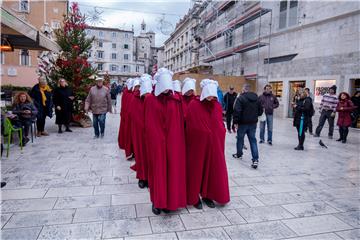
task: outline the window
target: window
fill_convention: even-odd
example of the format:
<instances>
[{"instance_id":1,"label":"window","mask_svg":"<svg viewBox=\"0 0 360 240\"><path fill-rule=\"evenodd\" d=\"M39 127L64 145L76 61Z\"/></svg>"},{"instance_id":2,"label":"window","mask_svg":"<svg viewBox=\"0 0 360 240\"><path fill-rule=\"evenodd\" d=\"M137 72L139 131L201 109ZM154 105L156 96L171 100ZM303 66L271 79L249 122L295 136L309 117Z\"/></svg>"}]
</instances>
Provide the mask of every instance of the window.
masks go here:
<instances>
[{"instance_id":1,"label":"window","mask_svg":"<svg viewBox=\"0 0 360 240\"><path fill-rule=\"evenodd\" d=\"M147 58L147 53L144 53L144 58Z\"/></svg>"},{"instance_id":2,"label":"window","mask_svg":"<svg viewBox=\"0 0 360 240\"><path fill-rule=\"evenodd\" d=\"M117 54L116 53L112 53L111 58L113 59L117 59Z\"/></svg>"},{"instance_id":3,"label":"window","mask_svg":"<svg viewBox=\"0 0 360 240\"><path fill-rule=\"evenodd\" d=\"M87 29L86 32L87 35L90 35L91 34L91 30L89 29Z\"/></svg>"},{"instance_id":4,"label":"window","mask_svg":"<svg viewBox=\"0 0 360 240\"><path fill-rule=\"evenodd\" d=\"M129 49L129 45L128 44L124 44L124 49Z\"/></svg>"},{"instance_id":5,"label":"window","mask_svg":"<svg viewBox=\"0 0 360 240\"><path fill-rule=\"evenodd\" d=\"M112 48L115 49L116 47L116 43L112 43Z\"/></svg>"},{"instance_id":6,"label":"window","mask_svg":"<svg viewBox=\"0 0 360 240\"><path fill-rule=\"evenodd\" d=\"M112 72L116 72L118 67L117 65L111 65L111 68L110 68Z\"/></svg>"},{"instance_id":7,"label":"window","mask_svg":"<svg viewBox=\"0 0 360 240\"><path fill-rule=\"evenodd\" d=\"M124 60L129 60L129 54L124 54Z\"/></svg>"},{"instance_id":8,"label":"window","mask_svg":"<svg viewBox=\"0 0 360 240\"><path fill-rule=\"evenodd\" d=\"M270 86L271 84L273 94L278 98L280 98L281 100L283 88L283 82L279 81L280 82L269 82Z\"/></svg>"},{"instance_id":9,"label":"window","mask_svg":"<svg viewBox=\"0 0 360 240\"><path fill-rule=\"evenodd\" d=\"M123 72L130 72L130 66L126 65L123 65Z\"/></svg>"},{"instance_id":10,"label":"window","mask_svg":"<svg viewBox=\"0 0 360 240\"><path fill-rule=\"evenodd\" d=\"M225 46L226 48L234 46L233 45L233 35L232 31L227 31L225 35Z\"/></svg>"},{"instance_id":11,"label":"window","mask_svg":"<svg viewBox=\"0 0 360 240\"><path fill-rule=\"evenodd\" d=\"M140 69L139 65L136 65L136 72L139 72L140 70Z\"/></svg>"},{"instance_id":12,"label":"window","mask_svg":"<svg viewBox=\"0 0 360 240\"><path fill-rule=\"evenodd\" d=\"M90 49L88 52L88 57L89 59L92 55L92 51Z\"/></svg>"},{"instance_id":13,"label":"window","mask_svg":"<svg viewBox=\"0 0 360 240\"><path fill-rule=\"evenodd\" d=\"M29 12L29 1L27 0L20 0L19 3L19 10L22 12Z\"/></svg>"},{"instance_id":14,"label":"window","mask_svg":"<svg viewBox=\"0 0 360 240\"><path fill-rule=\"evenodd\" d=\"M254 21L250 21L250 22L244 25L243 30L243 41L246 42L255 38L256 34L255 23Z\"/></svg>"},{"instance_id":15,"label":"window","mask_svg":"<svg viewBox=\"0 0 360 240\"><path fill-rule=\"evenodd\" d=\"M104 35L103 31L99 31L99 37L103 37Z\"/></svg>"},{"instance_id":16,"label":"window","mask_svg":"<svg viewBox=\"0 0 360 240\"><path fill-rule=\"evenodd\" d=\"M98 63L97 68L99 71L103 71L103 63Z\"/></svg>"},{"instance_id":17,"label":"window","mask_svg":"<svg viewBox=\"0 0 360 240\"><path fill-rule=\"evenodd\" d=\"M125 38L128 39L129 37L128 33L125 33Z\"/></svg>"},{"instance_id":18,"label":"window","mask_svg":"<svg viewBox=\"0 0 360 240\"><path fill-rule=\"evenodd\" d=\"M51 26L53 29L57 29L60 28L60 22L58 21L51 21Z\"/></svg>"},{"instance_id":19,"label":"window","mask_svg":"<svg viewBox=\"0 0 360 240\"><path fill-rule=\"evenodd\" d=\"M29 50L25 49L21 49L23 50L20 50L20 65L25 66L30 66L30 61Z\"/></svg>"},{"instance_id":20,"label":"window","mask_svg":"<svg viewBox=\"0 0 360 240\"><path fill-rule=\"evenodd\" d=\"M282 0L280 3L279 25L279 29L284 29L284 28L292 26L297 25L298 21L297 10L298 12L298 1L296 0Z\"/></svg>"},{"instance_id":21,"label":"window","mask_svg":"<svg viewBox=\"0 0 360 240\"><path fill-rule=\"evenodd\" d=\"M103 42L101 41L99 41L98 44L99 47L103 47Z\"/></svg>"},{"instance_id":22,"label":"window","mask_svg":"<svg viewBox=\"0 0 360 240\"><path fill-rule=\"evenodd\" d=\"M102 51L97 51L97 58L102 59L104 58L104 52Z\"/></svg>"},{"instance_id":23,"label":"window","mask_svg":"<svg viewBox=\"0 0 360 240\"><path fill-rule=\"evenodd\" d=\"M116 38L117 35L116 32L112 32L112 37L115 38Z\"/></svg>"}]
</instances>

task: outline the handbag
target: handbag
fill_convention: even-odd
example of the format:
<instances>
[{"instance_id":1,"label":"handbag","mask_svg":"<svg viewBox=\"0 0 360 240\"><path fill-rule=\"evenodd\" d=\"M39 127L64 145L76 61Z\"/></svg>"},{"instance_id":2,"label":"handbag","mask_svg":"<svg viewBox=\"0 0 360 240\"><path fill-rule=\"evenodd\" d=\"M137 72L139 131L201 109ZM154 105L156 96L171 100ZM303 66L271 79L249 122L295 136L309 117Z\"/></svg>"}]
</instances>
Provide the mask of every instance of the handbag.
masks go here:
<instances>
[{"instance_id":1,"label":"handbag","mask_svg":"<svg viewBox=\"0 0 360 240\"><path fill-rule=\"evenodd\" d=\"M258 117L258 119L261 123L262 122L266 121L266 115L264 111L261 116Z\"/></svg>"}]
</instances>

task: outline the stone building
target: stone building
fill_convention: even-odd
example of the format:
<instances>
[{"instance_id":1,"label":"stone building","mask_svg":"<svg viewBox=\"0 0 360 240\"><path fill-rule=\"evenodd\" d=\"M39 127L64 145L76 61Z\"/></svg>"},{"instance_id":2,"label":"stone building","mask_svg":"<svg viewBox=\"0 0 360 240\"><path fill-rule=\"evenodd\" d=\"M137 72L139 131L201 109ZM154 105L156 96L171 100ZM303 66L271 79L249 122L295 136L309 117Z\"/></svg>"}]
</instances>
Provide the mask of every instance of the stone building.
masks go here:
<instances>
[{"instance_id":1,"label":"stone building","mask_svg":"<svg viewBox=\"0 0 360 240\"><path fill-rule=\"evenodd\" d=\"M53 38L53 30L59 28L64 16L62 15L67 14L68 4L68 0L40 1L29 1L21 0L19 1L2 1L2 8L6 9L12 14L23 21L23 25L28 25L37 32L35 33L39 36L34 36L37 42L42 40L42 34L49 38ZM24 42L21 48L16 49L12 52L1 52L1 71L2 85L10 84L16 86L23 86L30 87L37 83L38 76L36 72L38 65L37 58L42 51L43 50L31 50L36 48L34 43ZM20 22L17 26L24 31L26 31L27 27L22 27ZM2 32L2 40L7 37ZM17 43L22 40L19 36ZM28 34L32 34L29 31Z\"/></svg>"}]
</instances>

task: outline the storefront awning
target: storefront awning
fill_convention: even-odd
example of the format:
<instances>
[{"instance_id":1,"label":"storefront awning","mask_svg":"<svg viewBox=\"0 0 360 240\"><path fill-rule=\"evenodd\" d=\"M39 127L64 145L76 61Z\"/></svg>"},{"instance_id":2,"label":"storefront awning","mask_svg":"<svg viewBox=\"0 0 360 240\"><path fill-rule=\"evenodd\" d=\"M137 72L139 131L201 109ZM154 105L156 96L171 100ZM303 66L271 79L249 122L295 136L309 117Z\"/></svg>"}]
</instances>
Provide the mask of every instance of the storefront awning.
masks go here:
<instances>
[{"instance_id":1,"label":"storefront awning","mask_svg":"<svg viewBox=\"0 0 360 240\"><path fill-rule=\"evenodd\" d=\"M9 10L1 6L1 37L7 39L11 45L15 48L25 48L31 50L45 50L57 52L61 49L57 44L57 43L50 39L40 32L33 26L16 16Z\"/></svg>"}]
</instances>

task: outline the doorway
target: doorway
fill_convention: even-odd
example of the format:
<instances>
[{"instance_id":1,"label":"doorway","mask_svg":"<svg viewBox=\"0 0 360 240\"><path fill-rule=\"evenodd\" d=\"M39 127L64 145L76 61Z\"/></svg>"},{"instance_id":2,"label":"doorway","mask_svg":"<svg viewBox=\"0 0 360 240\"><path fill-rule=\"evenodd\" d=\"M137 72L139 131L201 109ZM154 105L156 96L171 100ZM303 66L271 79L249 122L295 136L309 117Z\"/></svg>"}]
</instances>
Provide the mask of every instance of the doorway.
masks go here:
<instances>
[{"instance_id":1,"label":"doorway","mask_svg":"<svg viewBox=\"0 0 360 240\"><path fill-rule=\"evenodd\" d=\"M288 116L289 118L293 118L294 115L294 111L293 106L295 100L295 96L299 88L305 88L306 81L304 80L300 80L302 81L291 81L289 85L290 89L289 90L289 99Z\"/></svg>"}]
</instances>

